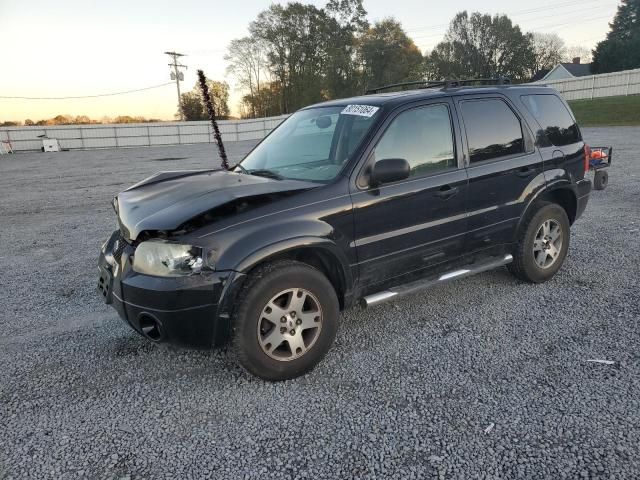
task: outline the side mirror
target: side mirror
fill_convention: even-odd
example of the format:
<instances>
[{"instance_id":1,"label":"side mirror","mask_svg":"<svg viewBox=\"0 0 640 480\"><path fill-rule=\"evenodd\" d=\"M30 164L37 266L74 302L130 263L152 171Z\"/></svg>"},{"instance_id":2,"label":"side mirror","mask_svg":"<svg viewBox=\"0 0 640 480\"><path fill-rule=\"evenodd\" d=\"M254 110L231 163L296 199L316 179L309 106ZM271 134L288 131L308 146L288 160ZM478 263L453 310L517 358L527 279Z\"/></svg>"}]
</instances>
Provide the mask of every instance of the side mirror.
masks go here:
<instances>
[{"instance_id":1,"label":"side mirror","mask_svg":"<svg viewBox=\"0 0 640 480\"><path fill-rule=\"evenodd\" d=\"M370 178L370 184L374 186L397 181L403 180L409 177L410 173L410 166L406 159L394 158L392 159L383 159L378 161L374 164Z\"/></svg>"}]
</instances>

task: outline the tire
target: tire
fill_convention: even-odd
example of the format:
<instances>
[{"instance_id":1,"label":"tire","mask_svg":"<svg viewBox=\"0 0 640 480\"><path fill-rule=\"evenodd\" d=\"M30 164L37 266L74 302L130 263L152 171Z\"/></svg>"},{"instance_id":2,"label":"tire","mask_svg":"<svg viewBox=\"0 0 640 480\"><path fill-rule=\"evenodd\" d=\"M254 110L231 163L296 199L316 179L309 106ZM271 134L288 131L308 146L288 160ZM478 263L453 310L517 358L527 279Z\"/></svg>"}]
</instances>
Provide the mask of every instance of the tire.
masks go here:
<instances>
[{"instance_id":1,"label":"tire","mask_svg":"<svg viewBox=\"0 0 640 480\"><path fill-rule=\"evenodd\" d=\"M608 184L608 172L605 170L599 170L595 172L594 177L594 189L597 190L604 190Z\"/></svg>"},{"instance_id":2,"label":"tire","mask_svg":"<svg viewBox=\"0 0 640 480\"><path fill-rule=\"evenodd\" d=\"M291 261L280 261L260 267L250 275L248 281L240 293L234 323L232 346L239 364L251 374L268 381L279 381L296 378L312 370L322 359L331 347L337 332L339 312L339 302L333 286L321 272L307 264Z\"/></svg>"},{"instance_id":3,"label":"tire","mask_svg":"<svg viewBox=\"0 0 640 480\"><path fill-rule=\"evenodd\" d=\"M539 283L546 282L554 276L562 265L567 254L570 241L570 222L564 209L555 203L545 202L539 202L532 210L519 231L516 245L513 252L513 262L507 266L511 273L521 280L531 283ZM553 241L553 233L556 227L560 228L558 237Z\"/></svg>"}]
</instances>

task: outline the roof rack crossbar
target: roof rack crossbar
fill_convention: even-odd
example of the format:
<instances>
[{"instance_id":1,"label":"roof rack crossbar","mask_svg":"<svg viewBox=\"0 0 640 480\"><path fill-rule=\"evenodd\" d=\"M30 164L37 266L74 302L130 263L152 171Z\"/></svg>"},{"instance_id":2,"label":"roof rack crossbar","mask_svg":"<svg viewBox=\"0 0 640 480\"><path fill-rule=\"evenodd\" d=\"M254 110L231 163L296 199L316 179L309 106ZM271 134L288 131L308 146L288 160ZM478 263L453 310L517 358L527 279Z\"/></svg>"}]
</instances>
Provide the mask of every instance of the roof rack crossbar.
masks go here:
<instances>
[{"instance_id":1,"label":"roof rack crossbar","mask_svg":"<svg viewBox=\"0 0 640 480\"><path fill-rule=\"evenodd\" d=\"M420 88L428 88L440 86L445 86L446 82L444 81L428 81L420 80L422 81L400 82L402 83L391 84L379 87L368 89L366 92L367 95L394 88L408 86L420 86Z\"/></svg>"},{"instance_id":2,"label":"roof rack crossbar","mask_svg":"<svg viewBox=\"0 0 640 480\"><path fill-rule=\"evenodd\" d=\"M461 86L478 83L484 85L504 85L511 84L511 81L509 77L502 76L495 78L486 78L464 79L457 79L447 80L448 88L451 87Z\"/></svg>"},{"instance_id":3,"label":"roof rack crossbar","mask_svg":"<svg viewBox=\"0 0 640 480\"><path fill-rule=\"evenodd\" d=\"M418 88L427 88L444 87L445 89L454 88L477 83L484 85L504 85L511 84L511 81L508 77L500 76L496 78L457 79L449 79L438 81L427 81L423 80L419 81L404 82L387 85L366 90L366 94L374 94L386 90L399 87L412 86L418 86Z\"/></svg>"}]
</instances>

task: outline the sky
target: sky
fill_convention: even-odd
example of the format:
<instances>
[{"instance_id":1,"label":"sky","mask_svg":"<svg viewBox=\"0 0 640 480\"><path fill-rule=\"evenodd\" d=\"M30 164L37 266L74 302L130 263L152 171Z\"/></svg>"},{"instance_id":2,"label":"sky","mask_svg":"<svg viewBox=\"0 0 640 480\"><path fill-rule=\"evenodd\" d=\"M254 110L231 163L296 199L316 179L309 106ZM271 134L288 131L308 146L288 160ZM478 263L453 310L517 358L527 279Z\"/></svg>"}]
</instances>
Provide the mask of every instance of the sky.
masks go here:
<instances>
[{"instance_id":1,"label":"sky","mask_svg":"<svg viewBox=\"0 0 640 480\"><path fill-rule=\"evenodd\" d=\"M196 70L201 67L209 79L228 81L231 86L231 110L235 113L241 93L234 84L233 77L226 75L225 50L230 40L247 35L248 24L272 3L287 3L264 0L125 0L0 0L0 96L51 97L78 96L118 92L166 84L158 88L122 95L90 99L36 100L0 99L0 121L50 118L58 114L85 115L98 119L104 116L130 115L172 120L177 109L177 95L175 83L170 84L169 58L162 52L175 51L186 54L181 60L188 68L181 86L183 92L192 89L196 82ZM591 49L604 38L617 9L618 0L451 0L447 1L409 0L363 0L371 22L392 16L400 21L409 35L423 51L432 49L442 38L450 21L457 12L464 10L507 14L525 31L556 32L570 45L578 45ZM327 0L309 0L305 2L322 7Z\"/></svg>"}]
</instances>

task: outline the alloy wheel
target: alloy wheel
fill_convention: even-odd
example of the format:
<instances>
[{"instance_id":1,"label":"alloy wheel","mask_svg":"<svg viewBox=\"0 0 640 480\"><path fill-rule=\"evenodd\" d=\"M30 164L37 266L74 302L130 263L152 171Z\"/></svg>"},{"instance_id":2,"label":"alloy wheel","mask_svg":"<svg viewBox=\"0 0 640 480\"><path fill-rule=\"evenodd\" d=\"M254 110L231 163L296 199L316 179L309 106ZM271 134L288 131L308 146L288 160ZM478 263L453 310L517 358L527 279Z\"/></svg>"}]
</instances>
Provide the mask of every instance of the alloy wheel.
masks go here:
<instances>
[{"instance_id":1,"label":"alloy wheel","mask_svg":"<svg viewBox=\"0 0 640 480\"><path fill-rule=\"evenodd\" d=\"M544 221L538 229L533 244L533 255L535 263L539 268L546 269L554 265L560 255L563 242L563 238L562 229L560 223L552 219Z\"/></svg>"},{"instance_id":2,"label":"alloy wheel","mask_svg":"<svg viewBox=\"0 0 640 480\"><path fill-rule=\"evenodd\" d=\"M275 360L282 361L291 361L303 356L314 344L318 338L322 327L322 311L319 300L309 291L301 288L290 288L277 294L264 306L258 319L257 331L258 341L264 353Z\"/></svg>"}]
</instances>

